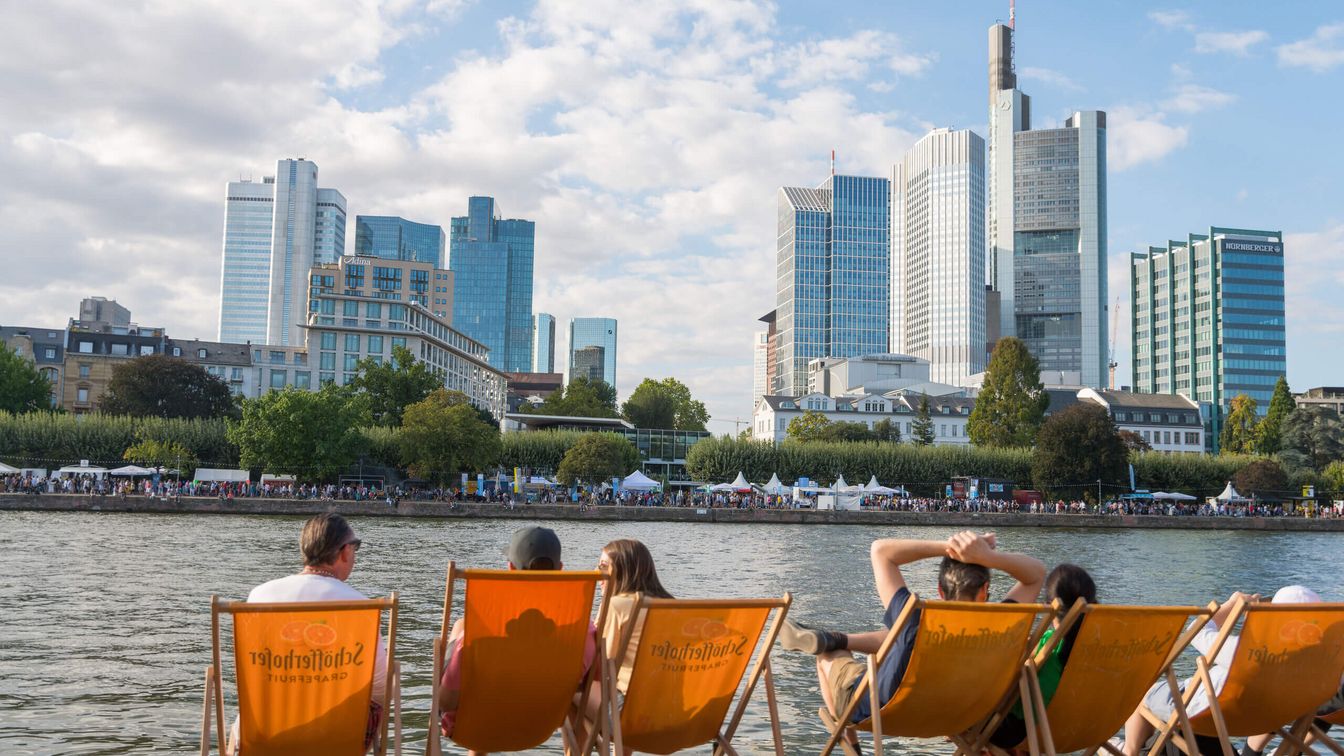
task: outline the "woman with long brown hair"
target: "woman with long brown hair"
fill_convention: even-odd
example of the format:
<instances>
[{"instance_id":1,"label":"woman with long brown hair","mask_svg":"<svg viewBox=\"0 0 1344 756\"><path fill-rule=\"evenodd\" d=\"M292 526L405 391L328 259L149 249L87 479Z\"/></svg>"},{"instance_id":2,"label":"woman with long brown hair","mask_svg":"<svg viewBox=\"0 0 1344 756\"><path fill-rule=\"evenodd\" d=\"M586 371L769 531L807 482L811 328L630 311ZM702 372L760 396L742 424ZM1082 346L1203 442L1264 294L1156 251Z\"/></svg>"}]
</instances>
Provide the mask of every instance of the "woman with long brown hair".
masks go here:
<instances>
[{"instance_id":1,"label":"woman with long brown hair","mask_svg":"<svg viewBox=\"0 0 1344 756\"><path fill-rule=\"evenodd\" d=\"M656 598L674 598L660 583L652 555L646 545L635 539L618 539L610 542L602 549L597 568L610 576L611 593L603 635L608 658L614 658L627 627L634 621L634 628L617 672L616 688L623 694L627 689L642 625L642 617L635 617L635 609L640 595Z\"/></svg>"}]
</instances>

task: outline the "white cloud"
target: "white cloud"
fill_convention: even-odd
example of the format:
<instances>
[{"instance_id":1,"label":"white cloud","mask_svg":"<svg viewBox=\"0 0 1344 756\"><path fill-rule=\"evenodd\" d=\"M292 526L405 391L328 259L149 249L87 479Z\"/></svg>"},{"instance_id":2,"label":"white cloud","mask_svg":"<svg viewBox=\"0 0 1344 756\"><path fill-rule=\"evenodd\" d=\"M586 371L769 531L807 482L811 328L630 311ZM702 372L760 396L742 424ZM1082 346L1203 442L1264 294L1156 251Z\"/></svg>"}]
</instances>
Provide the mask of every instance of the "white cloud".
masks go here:
<instances>
[{"instance_id":1,"label":"white cloud","mask_svg":"<svg viewBox=\"0 0 1344 756\"><path fill-rule=\"evenodd\" d=\"M1344 222L1335 221L1316 232L1285 232L1284 242L1288 368L1290 380L1297 391L1314 386L1337 385L1339 366L1336 345L1344 332L1344 304L1340 303L1339 292L1344 286Z\"/></svg>"},{"instance_id":2,"label":"white cloud","mask_svg":"<svg viewBox=\"0 0 1344 756\"><path fill-rule=\"evenodd\" d=\"M1084 87L1062 73L1051 69L1039 67L1023 67L1018 75L1025 80L1038 81L1064 91L1079 92L1087 91Z\"/></svg>"},{"instance_id":3,"label":"white cloud","mask_svg":"<svg viewBox=\"0 0 1344 756\"><path fill-rule=\"evenodd\" d=\"M1149 19L1161 26L1168 29L1191 29L1190 18L1189 14L1185 11L1176 10L1172 11L1151 11L1147 14Z\"/></svg>"},{"instance_id":4,"label":"white cloud","mask_svg":"<svg viewBox=\"0 0 1344 756\"><path fill-rule=\"evenodd\" d=\"M1344 23L1319 26L1311 37L1277 47L1277 54L1280 65L1292 67L1305 67L1319 73L1323 73L1344 64Z\"/></svg>"},{"instance_id":5,"label":"white cloud","mask_svg":"<svg viewBox=\"0 0 1344 756\"><path fill-rule=\"evenodd\" d=\"M1162 112L1144 108L1128 106L1119 106L1107 110L1108 142L1108 168L1121 171L1142 163L1160 160L1171 152L1184 146L1188 142L1189 128L1185 126L1175 126L1166 122L1166 115Z\"/></svg>"},{"instance_id":6,"label":"white cloud","mask_svg":"<svg viewBox=\"0 0 1344 756\"><path fill-rule=\"evenodd\" d=\"M1236 101L1235 95L1204 86L1186 83L1177 87L1172 97L1162 103L1164 109L1190 114L1196 113L1225 106Z\"/></svg>"},{"instance_id":7,"label":"white cloud","mask_svg":"<svg viewBox=\"0 0 1344 756\"><path fill-rule=\"evenodd\" d=\"M820 84L866 79L878 66L878 75L883 75L883 68L891 74L916 77L933 64L933 56L904 51L897 35L873 30L861 30L848 37L808 41L786 49L763 67L758 64L758 72L773 70L781 85L788 88L803 88Z\"/></svg>"},{"instance_id":8,"label":"white cloud","mask_svg":"<svg viewBox=\"0 0 1344 756\"><path fill-rule=\"evenodd\" d=\"M1199 32L1195 34L1195 52L1208 54L1217 53L1229 53L1243 57L1248 55L1251 47L1268 39L1269 35L1261 30L1253 30L1238 32Z\"/></svg>"}]
</instances>

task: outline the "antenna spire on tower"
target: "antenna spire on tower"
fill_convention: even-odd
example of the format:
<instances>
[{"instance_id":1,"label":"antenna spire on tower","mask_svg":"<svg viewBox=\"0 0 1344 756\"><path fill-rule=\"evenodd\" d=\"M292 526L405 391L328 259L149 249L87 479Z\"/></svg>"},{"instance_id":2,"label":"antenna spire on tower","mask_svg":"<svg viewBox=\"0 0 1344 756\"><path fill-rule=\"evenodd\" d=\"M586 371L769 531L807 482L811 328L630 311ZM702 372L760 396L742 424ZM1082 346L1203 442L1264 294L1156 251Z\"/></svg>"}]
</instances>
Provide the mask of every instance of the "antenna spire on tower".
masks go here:
<instances>
[{"instance_id":1,"label":"antenna spire on tower","mask_svg":"<svg viewBox=\"0 0 1344 756\"><path fill-rule=\"evenodd\" d=\"M1015 0L1010 0L1010 8L1009 29L1015 29Z\"/></svg>"},{"instance_id":2,"label":"antenna spire on tower","mask_svg":"<svg viewBox=\"0 0 1344 756\"><path fill-rule=\"evenodd\" d=\"M831 176L835 176L835 151L833 148L831 151Z\"/></svg>"}]
</instances>

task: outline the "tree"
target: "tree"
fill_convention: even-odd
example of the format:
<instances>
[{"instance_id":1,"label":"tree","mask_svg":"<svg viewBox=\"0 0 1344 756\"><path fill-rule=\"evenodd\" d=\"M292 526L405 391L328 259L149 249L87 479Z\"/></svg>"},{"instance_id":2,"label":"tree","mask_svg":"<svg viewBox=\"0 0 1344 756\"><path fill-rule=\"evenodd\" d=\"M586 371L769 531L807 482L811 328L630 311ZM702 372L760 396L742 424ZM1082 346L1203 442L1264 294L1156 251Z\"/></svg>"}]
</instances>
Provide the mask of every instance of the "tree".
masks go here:
<instances>
[{"instance_id":1,"label":"tree","mask_svg":"<svg viewBox=\"0 0 1344 756\"><path fill-rule=\"evenodd\" d=\"M1280 458L1290 466L1322 470L1333 461L1344 458L1344 421L1334 409L1318 405L1308 405L1296 409L1286 419L1282 428L1282 447Z\"/></svg>"},{"instance_id":2,"label":"tree","mask_svg":"<svg viewBox=\"0 0 1344 756\"><path fill-rule=\"evenodd\" d=\"M972 443L978 446L1003 447L1029 447L1035 439L1050 401L1040 379L1039 364L1021 340L1013 337L1000 338L995 347L974 407L968 419L967 430Z\"/></svg>"},{"instance_id":3,"label":"tree","mask_svg":"<svg viewBox=\"0 0 1344 756\"><path fill-rule=\"evenodd\" d=\"M1269 459L1257 459L1244 466L1233 475L1232 482L1239 493L1246 496L1254 495L1259 498L1280 499L1292 493L1287 474L1276 461Z\"/></svg>"},{"instance_id":4,"label":"tree","mask_svg":"<svg viewBox=\"0 0 1344 756\"><path fill-rule=\"evenodd\" d=\"M0 410L17 413L51 409L51 384L37 369L34 364L0 343Z\"/></svg>"},{"instance_id":5,"label":"tree","mask_svg":"<svg viewBox=\"0 0 1344 756\"><path fill-rule=\"evenodd\" d=\"M874 424L872 433L876 440L897 443L901 441L901 433L899 423L895 422L890 419L883 419Z\"/></svg>"},{"instance_id":6,"label":"tree","mask_svg":"<svg viewBox=\"0 0 1344 756\"><path fill-rule=\"evenodd\" d=\"M671 377L658 381L646 377L622 405L622 415L638 428L648 428L703 431L708 420L708 412L702 402L694 400L688 387Z\"/></svg>"},{"instance_id":7,"label":"tree","mask_svg":"<svg viewBox=\"0 0 1344 756\"><path fill-rule=\"evenodd\" d=\"M1258 405L1255 399L1245 394L1238 394L1231 400L1229 412L1225 420L1220 439L1220 453L1255 453L1258 444L1256 431L1258 423L1257 410Z\"/></svg>"},{"instance_id":8,"label":"tree","mask_svg":"<svg viewBox=\"0 0 1344 756\"><path fill-rule=\"evenodd\" d=\"M825 414L814 410L806 410L802 415L791 420L786 428L786 437L800 441L812 441L821 440L825 429L831 422Z\"/></svg>"},{"instance_id":9,"label":"tree","mask_svg":"<svg viewBox=\"0 0 1344 756\"><path fill-rule=\"evenodd\" d=\"M349 385L355 390L363 393L367 396L374 423L394 427L400 424L404 410L408 405L424 400L433 391L443 387L443 381L426 362L417 360L406 346L393 346L391 360L380 364L371 357L366 357L357 363L358 374Z\"/></svg>"},{"instance_id":10,"label":"tree","mask_svg":"<svg viewBox=\"0 0 1344 756\"><path fill-rule=\"evenodd\" d=\"M501 455L502 447L498 427L483 421L465 394L440 388L421 401L408 405L404 410L399 442L402 462L407 465L413 475L443 483L454 473L461 471L483 471L497 464Z\"/></svg>"},{"instance_id":11,"label":"tree","mask_svg":"<svg viewBox=\"0 0 1344 756\"><path fill-rule=\"evenodd\" d=\"M125 361L115 367L99 407L104 414L120 414L141 417L183 418L238 417L237 402L227 384L196 364L162 354L139 357Z\"/></svg>"},{"instance_id":12,"label":"tree","mask_svg":"<svg viewBox=\"0 0 1344 756\"><path fill-rule=\"evenodd\" d=\"M929 446L933 444L935 439L934 427L930 413L930 403L927 395L922 395L917 411L916 418L912 424L911 433L913 443L920 446Z\"/></svg>"},{"instance_id":13,"label":"tree","mask_svg":"<svg viewBox=\"0 0 1344 756\"><path fill-rule=\"evenodd\" d=\"M158 467L179 469L184 477L189 476L197 466L198 461L195 455L183 445L174 441L165 441L154 439L144 439L129 447L123 454L123 459L148 467Z\"/></svg>"},{"instance_id":14,"label":"tree","mask_svg":"<svg viewBox=\"0 0 1344 756\"><path fill-rule=\"evenodd\" d=\"M819 440L843 442L858 442L875 440L874 432L865 424L859 422L839 421L829 423L821 430Z\"/></svg>"},{"instance_id":15,"label":"tree","mask_svg":"<svg viewBox=\"0 0 1344 756\"><path fill-rule=\"evenodd\" d=\"M1272 455L1280 451L1282 444L1282 424L1296 408L1296 403L1289 389L1285 376L1280 376L1276 383L1266 416L1259 422L1256 432L1259 454Z\"/></svg>"},{"instance_id":16,"label":"tree","mask_svg":"<svg viewBox=\"0 0 1344 756\"><path fill-rule=\"evenodd\" d=\"M1152 447L1150 443L1144 439L1138 432L1123 429L1118 432L1120 437L1126 448L1133 452L1147 452L1152 451Z\"/></svg>"},{"instance_id":17,"label":"tree","mask_svg":"<svg viewBox=\"0 0 1344 756\"><path fill-rule=\"evenodd\" d=\"M558 480L566 485L581 483L592 485L617 477L624 477L639 466L639 451L625 438L609 433L589 433L582 437L566 451L557 473Z\"/></svg>"},{"instance_id":18,"label":"tree","mask_svg":"<svg viewBox=\"0 0 1344 756\"><path fill-rule=\"evenodd\" d=\"M240 449L240 465L280 473L291 473L316 480L331 480L355 461L367 443L359 428L370 423L371 416L366 395L352 393L345 388L327 384L317 393L291 387L267 393L255 399L244 400L241 420L229 421L227 436Z\"/></svg>"},{"instance_id":19,"label":"tree","mask_svg":"<svg viewBox=\"0 0 1344 756\"><path fill-rule=\"evenodd\" d=\"M1323 472L1324 479L1332 494L1336 495L1332 498L1339 498L1338 493L1344 490L1344 461L1336 460L1329 463L1325 468Z\"/></svg>"},{"instance_id":20,"label":"tree","mask_svg":"<svg viewBox=\"0 0 1344 756\"><path fill-rule=\"evenodd\" d=\"M1105 484L1118 484L1126 479L1129 450L1121 439L1114 422L1105 408L1091 403L1080 403L1068 407L1047 419L1038 433L1032 466L1032 479L1038 489L1069 495L1081 494L1088 496L1095 492L1098 479Z\"/></svg>"},{"instance_id":21,"label":"tree","mask_svg":"<svg viewBox=\"0 0 1344 756\"><path fill-rule=\"evenodd\" d=\"M602 380L591 380L585 376L580 376L573 379L568 386L551 394L539 405L524 405L523 410L534 414L574 417L591 417L614 418L618 417L616 409L616 393L614 388Z\"/></svg>"}]
</instances>

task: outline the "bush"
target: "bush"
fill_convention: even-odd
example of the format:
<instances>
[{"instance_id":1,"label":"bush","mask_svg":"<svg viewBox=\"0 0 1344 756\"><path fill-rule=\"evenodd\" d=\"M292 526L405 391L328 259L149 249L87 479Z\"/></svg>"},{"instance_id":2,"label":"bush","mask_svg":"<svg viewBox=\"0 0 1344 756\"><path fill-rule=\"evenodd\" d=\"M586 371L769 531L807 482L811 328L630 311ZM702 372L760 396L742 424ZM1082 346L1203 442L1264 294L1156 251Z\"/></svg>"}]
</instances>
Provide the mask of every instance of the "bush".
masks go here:
<instances>
[{"instance_id":1,"label":"bush","mask_svg":"<svg viewBox=\"0 0 1344 756\"><path fill-rule=\"evenodd\" d=\"M126 450L138 443L148 441L177 444L188 450L205 466L236 467L239 454L237 447L226 439L223 419L185 419L139 418L98 414L74 415L43 412L16 414L0 412L0 459L29 466L53 468L87 459L92 463L107 466L120 466Z\"/></svg>"},{"instance_id":2,"label":"bush","mask_svg":"<svg viewBox=\"0 0 1344 756\"><path fill-rule=\"evenodd\" d=\"M1130 454L1130 462L1133 466L1138 487L1154 491L1180 492L1197 496L1201 499L1219 494L1240 469L1258 458L1251 455L1225 454L1213 456L1209 455L1181 455L1156 452L1144 452Z\"/></svg>"},{"instance_id":3,"label":"bush","mask_svg":"<svg viewBox=\"0 0 1344 756\"><path fill-rule=\"evenodd\" d=\"M578 431L541 431L506 433L501 435L502 447L501 464L507 471L515 467L530 469L535 474L557 471L568 449L586 434Z\"/></svg>"},{"instance_id":4,"label":"bush","mask_svg":"<svg viewBox=\"0 0 1344 756\"><path fill-rule=\"evenodd\" d=\"M1254 495L1258 498L1276 500L1281 500L1295 492L1289 491L1289 479L1282 467L1273 460L1261 458L1251 462L1240 469L1233 477L1232 481L1238 492L1245 496Z\"/></svg>"}]
</instances>

